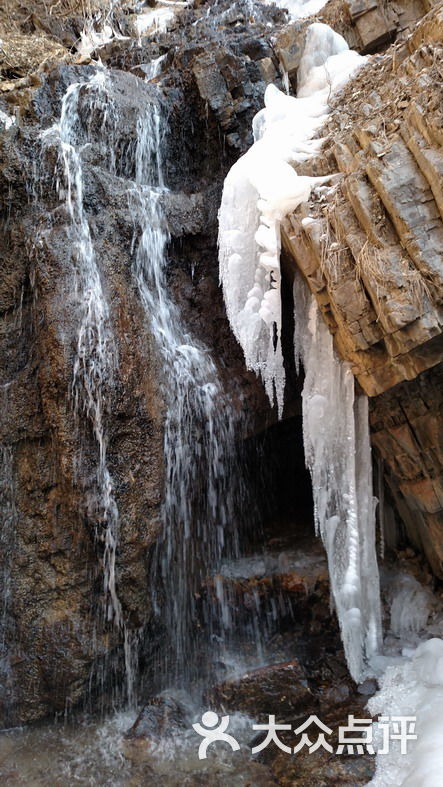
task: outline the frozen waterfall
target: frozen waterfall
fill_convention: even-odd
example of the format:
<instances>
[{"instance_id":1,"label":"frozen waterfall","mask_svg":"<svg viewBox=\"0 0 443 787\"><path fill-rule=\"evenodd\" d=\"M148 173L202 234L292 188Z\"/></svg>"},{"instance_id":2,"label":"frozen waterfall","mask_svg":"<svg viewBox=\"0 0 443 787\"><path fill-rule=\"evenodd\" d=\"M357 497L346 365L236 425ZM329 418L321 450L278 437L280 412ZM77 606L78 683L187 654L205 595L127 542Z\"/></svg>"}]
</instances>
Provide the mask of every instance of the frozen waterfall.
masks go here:
<instances>
[{"instance_id":1,"label":"frozen waterfall","mask_svg":"<svg viewBox=\"0 0 443 787\"><path fill-rule=\"evenodd\" d=\"M326 25L314 24L308 28L304 53L300 62L298 98L287 97L271 84L265 95L265 107L254 119L254 145L233 167L226 178L219 215L219 244L220 274L230 324L243 349L247 366L261 376L271 402L276 401L280 416L283 412L285 376L281 346L280 251L280 221L308 199L312 190L331 179L298 176L293 166L315 156L323 141L315 136L327 116L329 99L366 60L348 49L346 42ZM306 375L303 393L304 439L306 461L312 476L316 526L327 550L333 599L337 610L346 656L351 674L357 681L363 678L369 660L381 645L381 630L378 571L375 548L375 502L372 496L372 474L366 397L354 397L353 373L335 356L332 339L320 316L315 302L308 299L302 280L296 279L295 293L296 358L302 360Z\"/></svg>"}]
</instances>

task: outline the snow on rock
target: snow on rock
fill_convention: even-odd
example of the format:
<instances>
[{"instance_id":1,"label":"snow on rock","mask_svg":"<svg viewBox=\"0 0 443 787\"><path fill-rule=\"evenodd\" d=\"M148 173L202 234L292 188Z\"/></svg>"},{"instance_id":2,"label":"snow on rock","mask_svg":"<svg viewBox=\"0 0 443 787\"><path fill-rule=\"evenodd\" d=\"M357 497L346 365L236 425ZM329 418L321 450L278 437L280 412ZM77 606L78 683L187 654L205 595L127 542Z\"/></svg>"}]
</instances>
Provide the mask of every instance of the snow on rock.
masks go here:
<instances>
[{"instance_id":1,"label":"snow on rock","mask_svg":"<svg viewBox=\"0 0 443 787\"><path fill-rule=\"evenodd\" d=\"M399 663L388 666L380 682L380 691L368 702L370 713L385 716L416 717L415 739L407 740L407 753L402 753L400 740L389 740L389 753L378 753L376 773L370 784L373 787L441 787L443 770L443 639L433 638L422 643L410 654L402 659ZM383 746L383 724L380 718L374 725L374 739L376 752Z\"/></svg>"},{"instance_id":2,"label":"snow on rock","mask_svg":"<svg viewBox=\"0 0 443 787\"><path fill-rule=\"evenodd\" d=\"M16 124L16 118L13 116L9 115L2 110L0 110L0 122L4 127L7 130L11 128L12 126Z\"/></svg>"},{"instance_id":3,"label":"snow on rock","mask_svg":"<svg viewBox=\"0 0 443 787\"><path fill-rule=\"evenodd\" d=\"M96 30L90 20L88 20L80 36L80 41L77 46L77 53L83 57L89 57L94 50L110 42L114 37L123 38L116 34L113 28L110 24L104 24L100 30Z\"/></svg>"},{"instance_id":4,"label":"snow on rock","mask_svg":"<svg viewBox=\"0 0 443 787\"><path fill-rule=\"evenodd\" d=\"M312 189L328 181L330 177L318 178L298 176L293 165L307 160L319 151L323 140L314 138L328 114L328 102L332 93L343 85L348 77L366 62L366 58L350 51L344 39L324 24L317 23L308 27L305 48L300 67L299 94L297 98L286 95L270 84L265 92L265 108L256 115L253 125L255 143L231 169L225 181L219 216L219 245L220 275L230 324L244 352L247 366L262 377L270 402L276 400L280 416L283 408L285 377L281 348L280 255L280 223L285 216L309 199Z\"/></svg>"}]
</instances>

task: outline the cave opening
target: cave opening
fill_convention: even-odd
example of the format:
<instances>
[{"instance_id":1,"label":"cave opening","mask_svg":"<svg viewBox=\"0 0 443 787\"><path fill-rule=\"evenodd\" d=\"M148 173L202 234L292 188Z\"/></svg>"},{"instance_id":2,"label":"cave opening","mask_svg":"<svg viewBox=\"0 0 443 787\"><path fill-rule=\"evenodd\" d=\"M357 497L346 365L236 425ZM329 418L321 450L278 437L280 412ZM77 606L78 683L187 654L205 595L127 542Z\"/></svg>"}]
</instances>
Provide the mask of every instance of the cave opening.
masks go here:
<instances>
[{"instance_id":1,"label":"cave opening","mask_svg":"<svg viewBox=\"0 0 443 787\"><path fill-rule=\"evenodd\" d=\"M304 368L297 370L294 357L294 312L293 291L294 269L287 261L283 260L281 289L282 307L282 326L281 337L286 379L283 418L276 419L259 434L250 440L249 452L256 464L254 471L255 484L259 478L260 489L254 492L259 495L262 518L261 538L264 543L285 543L293 546L309 537L315 538L312 484L310 474L306 466L303 441L302 391L304 380Z\"/></svg>"}]
</instances>

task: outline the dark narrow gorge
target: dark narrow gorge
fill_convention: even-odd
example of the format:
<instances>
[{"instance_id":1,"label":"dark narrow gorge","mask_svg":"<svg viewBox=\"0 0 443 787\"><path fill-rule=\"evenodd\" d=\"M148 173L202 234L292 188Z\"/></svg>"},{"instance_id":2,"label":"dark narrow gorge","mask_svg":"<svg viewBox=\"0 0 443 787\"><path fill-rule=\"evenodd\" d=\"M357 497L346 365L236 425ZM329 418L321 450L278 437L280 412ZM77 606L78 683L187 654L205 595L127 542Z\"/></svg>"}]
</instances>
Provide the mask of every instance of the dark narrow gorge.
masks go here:
<instances>
[{"instance_id":1,"label":"dark narrow gorge","mask_svg":"<svg viewBox=\"0 0 443 787\"><path fill-rule=\"evenodd\" d=\"M1 174L0 377L0 783L34 787L70 785L308 786L441 787L443 760L443 10L442 0L341 0L138 2L131 0L6 0L0 11L0 170Z\"/></svg>"}]
</instances>

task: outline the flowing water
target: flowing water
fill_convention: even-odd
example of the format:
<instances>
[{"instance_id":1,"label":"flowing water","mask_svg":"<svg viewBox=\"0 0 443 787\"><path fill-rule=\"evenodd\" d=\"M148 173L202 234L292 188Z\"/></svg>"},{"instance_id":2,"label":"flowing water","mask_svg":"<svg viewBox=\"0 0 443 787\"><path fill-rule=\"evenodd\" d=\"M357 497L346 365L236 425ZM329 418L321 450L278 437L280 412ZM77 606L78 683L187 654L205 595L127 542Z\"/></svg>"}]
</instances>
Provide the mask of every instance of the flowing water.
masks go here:
<instances>
[{"instance_id":1,"label":"flowing water","mask_svg":"<svg viewBox=\"0 0 443 787\"><path fill-rule=\"evenodd\" d=\"M209 589L200 602L202 586L219 571L222 558L237 557L239 533L254 510L244 484L238 446L243 425L238 411L225 391L208 349L191 335L182 322L179 311L167 290L167 246L169 239L163 208L169 192L164 182L163 163L167 142L167 127L160 94L153 93L152 100L139 114L135 148L126 152L127 164L120 162L121 169L136 174L128 183L128 208L133 224L133 275L146 316L146 322L156 346L162 371L162 386L165 411L164 440L165 484L163 523L152 567L152 593L157 615L167 638L156 669L159 686L189 687L198 677L203 680L202 664L207 672L220 656L231 626L226 601L221 588ZM96 483L87 503L88 515L103 549L103 617L123 633L127 699L134 703L138 635L131 636L124 619L117 586L116 557L118 546L119 515L107 459L108 441L109 399L119 369L112 328L112 322L84 204L84 182L82 155L92 141L111 172L115 173L115 140L118 118L111 76L101 67L87 81L70 85L63 99L60 122L43 133L43 145L56 145L59 151L58 193L68 212L76 300L78 305L78 327L72 379L72 401L80 423L85 418L90 424L97 448ZM199 613L206 621L196 635L195 622ZM80 475L82 460L78 457Z\"/></svg>"},{"instance_id":2,"label":"flowing water","mask_svg":"<svg viewBox=\"0 0 443 787\"><path fill-rule=\"evenodd\" d=\"M165 635L156 667L158 688L187 691L182 695L189 713L189 731L160 751L155 762L158 774L172 786L180 769L192 773L207 767L198 761L196 743L191 721L199 716L202 689L216 678L218 661L222 658L234 670L232 602L217 577L224 561L234 561L239 555L239 535L256 512L245 482L240 447L244 422L223 386L208 349L188 332L168 291L167 268L168 231L163 210L168 191L162 170L168 132L159 94L139 115L134 155L135 179L128 182L128 208L133 224L133 276L159 356L165 412L164 441L165 483L162 530L153 558L151 591L157 616ZM55 145L59 152L58 193L68 212L78 326L72 381L72 400L78 419L87 418L97 447L96 482L88 507L89 519L96 524L96 538L103 543L103 606L105 618L124 632L127 699L135 702L134 663L136 659L119 600L116 569L119 517L107 460L108 442L109 394L118 371L112 323L84 203L83 152L94 135L111 170L116 167L112 145L117 116L112 96L112 83L105 70L99 69L88 81L70 85L63 99L60 122L43 134L44 145ZM122 735L136 718L127 712L96 723L87 718L59 725L6 733L0 740L0 775L11 784L54 785L69 783L126 785L131 770L122 753ZM249 660L256 665L262 657L259 603L244 637L253 652ZM243 784L251 766L247 755L233 767L229 756L216 761L216 769L226 769L232 784ZM240 716L237 725L239 735L246 724Z\"/></svg>"},{"instance_id":3,"label":"flowing water","mask_svg":"<svg viewBox=\"0 0 443 787\"><path fill-rule=\"evenodd\" d=\"M152 594L170 644L162 649L160 671L162 685L189 686L200 675L200 680L219 656L224 639L216 634L216 621L221 619L226 634L230 628L227 604L219 591L213 604L208 592L204 614L205 624L201 632L196 631L200 595L205 582L219 572L222 556L237 557L239 532L253 511L242 477L238 446L242 424L236 408L223 388L215 365L207 348L192 337L182 322L179 310L168 293L166 251L168 235L162 208L168 192L164 182L162 162L167 131L160 103L153 103L139 120L136 156L136 187L130 196L131 211L136 225L134 241L134 274L141 300L162 361L165 414L164 452L165 462L165 497L163 509L163 528L157 544L152 586Z\"/></svg>"},{"instance_id":4,"label":"flowing water","mask_svg":"<svg viewBox=\"0 0 443 787\"><path fill-rule=\"evenodd\" d=\"M72 377L71 395L79 429L89 422L96 443L95 484L87 496L86 506L89 519L93 526L96 540L101 545L103 573L103 619L123 632L127 699L130 705L134 702L134 682L135 660L131 645L131 636L124 619L116 583L116 559L119 531L119 514L114 492L114 484L107 464L108 440L109 399L118 366L116 348L111 326L109 306L104 291L88 220L84 207L84 182L82 154L92 139L99 148L111 171L115 171L114 131L117 121L117 110L111 94L110 80L105 69L98 69L88 81L71 84L63 97L59 123L42 133L43 146L55 145L59 152L59 165L57 171L57 191L60 199L66 206L69 218L68 237L70 244L78 325ZM83 455L77 457L77 473L81 478Z\"/></svg>"}]
</instances>

